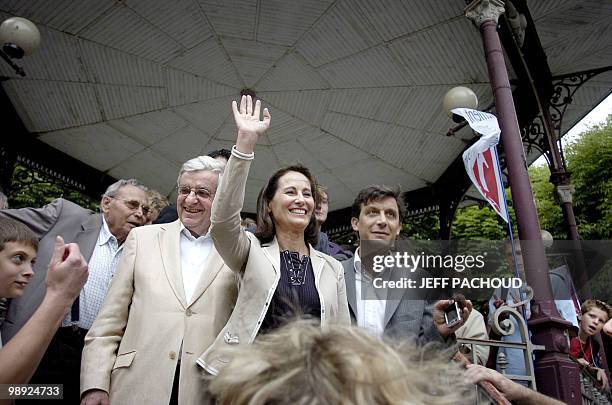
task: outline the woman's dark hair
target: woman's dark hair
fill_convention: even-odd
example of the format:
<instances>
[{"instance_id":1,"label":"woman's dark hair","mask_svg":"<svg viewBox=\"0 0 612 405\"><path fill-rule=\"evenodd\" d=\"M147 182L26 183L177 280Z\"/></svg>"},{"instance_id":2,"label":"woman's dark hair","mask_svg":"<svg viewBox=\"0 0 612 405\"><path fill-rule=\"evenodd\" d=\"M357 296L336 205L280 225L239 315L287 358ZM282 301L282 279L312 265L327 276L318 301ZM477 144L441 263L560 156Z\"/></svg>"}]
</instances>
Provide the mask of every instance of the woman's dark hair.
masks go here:
<instances>
[{"instance_id":1,"label":"woman's dark hair","mask_svg":"<svg viewBox=\"0 0 612 405\"><path fill-rule=\"evenodd\" d=\"M309 181L314 201L314 208L319 203L320 195L317 191L317 184L316 180L309 169L299 164L295 164L281 169L274 173L260 192L257 201L257 228L254 234L261 242L265 243L270 241L274 238L276 231L269 205L277 191L278 187L278 182L281 177L290 172L296 172L304 175ZM304 232L304 239L306 243L316 246L318 242L318 230L316 224L314 211Z\"/></svg>"}]
</instances>

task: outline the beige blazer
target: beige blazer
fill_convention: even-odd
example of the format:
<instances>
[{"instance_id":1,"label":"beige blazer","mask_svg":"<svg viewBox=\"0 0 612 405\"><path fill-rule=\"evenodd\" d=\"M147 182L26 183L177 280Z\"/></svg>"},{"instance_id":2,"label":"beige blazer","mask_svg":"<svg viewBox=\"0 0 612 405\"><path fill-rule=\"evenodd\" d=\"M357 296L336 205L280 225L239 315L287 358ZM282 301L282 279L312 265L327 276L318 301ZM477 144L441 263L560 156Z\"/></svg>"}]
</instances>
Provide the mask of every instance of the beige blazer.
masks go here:
<instances>
[{"instance_id":1,"label":"beige blazer","mask_svg":"<svg viewBox=\"0 0 612 405\"><path fill-rule=\"evenodd\" d=\"M81 370L81 392L95 388L110 392L110 404L169 404L175 370L180 357L179 404L199 404L207 401L201 369L195 363L196 357L209 347L229 319L237 296L237 277L223 262L218 253L213 249L189 305L186 301L183 285L180 254L180 220L168 224L154 225L133 229L126 240L122 256L101 310L85 339Z\"/></svg>"},{"instance_id":2,"label":"beige blazer","mask_svg":"<svg viewBox=\"0 0 612 405\"><path fill-rule=\"evenodd\" d=\"M211 374L217 374L220 369L231 360L219 353L219 349L234 344L248 344L253 342L264 319L280 278L280 252L276 239L264 245L251 233L240 228L240 215L244 199L244 191L251 161L240 159L232 156L227 165L213 204L211 234L217 249L227 265L240 276L241 281L237 304L228 322L211 347L203 353L196 362ZM336 323L350 325L350 320L342 265L335 259L316 250L309 246L314 275L321 306L321 326Z\"/></svg>"}]
</instances>

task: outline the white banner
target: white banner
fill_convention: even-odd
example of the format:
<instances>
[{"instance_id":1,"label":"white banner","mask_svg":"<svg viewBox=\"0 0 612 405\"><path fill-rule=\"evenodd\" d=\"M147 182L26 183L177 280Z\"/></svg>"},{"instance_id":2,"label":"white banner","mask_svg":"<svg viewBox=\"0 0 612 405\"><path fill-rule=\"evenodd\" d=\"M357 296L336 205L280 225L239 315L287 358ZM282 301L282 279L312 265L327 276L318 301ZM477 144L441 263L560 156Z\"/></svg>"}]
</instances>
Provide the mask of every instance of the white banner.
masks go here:
<instances>
[{"instance_id":1,"label":"white banner","mask_svg":"<svg viewBox=\"0 0 612 405\"><path fill-rule=\"evenodd\" d=\"M471 109L465 108L457 108L452 110L453 113L462 116L468 123L473 130L482 135L480 139L463 153L464 164L468 174L472 182L481 194L490 204L497 213L508 223L507 209L502 178L500 173L496 149L501 131L498 124L497 118L492 114Z\"/></svg>"}]
</instances>

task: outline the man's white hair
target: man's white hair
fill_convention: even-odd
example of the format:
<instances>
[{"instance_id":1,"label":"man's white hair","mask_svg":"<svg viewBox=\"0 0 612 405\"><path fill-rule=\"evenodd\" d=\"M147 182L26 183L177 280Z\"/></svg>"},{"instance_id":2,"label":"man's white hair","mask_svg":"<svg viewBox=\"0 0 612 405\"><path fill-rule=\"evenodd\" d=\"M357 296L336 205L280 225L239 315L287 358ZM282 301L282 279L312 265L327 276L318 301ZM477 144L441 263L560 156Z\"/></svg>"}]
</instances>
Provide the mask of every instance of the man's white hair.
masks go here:
<instances>
[{"instance_id":1,"label":"man's white hair","mask_svg":"<svg viewBox=\"0 0 612 405\"><path fill-rule=\"evenodd\" d=\"M104 196L112 197L116 197L120 188L130 185L138 188L142 190L146 193L149 190L146 186L137 180L132 178L133 179L121 179L110 185L106 190L103 195Z\"/></svg>"},{"instance_id":2,"label":"man's white hair","mask_svg":"<svg viewBox=\"0 0 612 405\"><path fill-rule=\"evenodd\" d=\"M225 165L224 163L216 159L212 158L208 156L199 156L189 160L183 164L179 173L177 180L177 184L178 184L183 173L187 172L200 171L211 171L218 174L219 178L220 179L224 169Z\"/></svg>"}]
</instances>

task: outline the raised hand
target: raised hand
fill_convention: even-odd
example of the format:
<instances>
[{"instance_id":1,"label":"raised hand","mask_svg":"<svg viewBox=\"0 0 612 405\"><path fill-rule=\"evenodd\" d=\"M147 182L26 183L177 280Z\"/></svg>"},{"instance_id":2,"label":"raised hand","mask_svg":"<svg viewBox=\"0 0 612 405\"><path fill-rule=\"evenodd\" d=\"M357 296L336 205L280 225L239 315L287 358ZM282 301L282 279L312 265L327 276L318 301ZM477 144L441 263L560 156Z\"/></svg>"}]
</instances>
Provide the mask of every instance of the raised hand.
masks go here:
<instances>
[{"instance_id":1,"label":"raised hand","mask_svg":"<svg viewBox=\"0 0 612 405\"><path fill-rule=\"evenodd\" d=\"M243 153L252 153L255 145L259 137L269 128L271 116L267 108L263 109L263 120L260 119L261 101L257 100L254 106L252 98L249 94L248 96L242 96L239 109L236 101L232 101L232 108L238 131L238 135L236 144L236 148Z\"/></svg>"},{"instance_id":2,"label":"raised hand","mask_svg":"<svg viewBox=\"0 0 612 405\"><path fill-rule=\"evenodd\" d=\"M49 264L46 281L47 288L47 292L61 297L71 303L79 294L88 277L88 264L80 252L78 245L74 243L65 244L61 236L57 236L55 241L54 252Z\"/></svg>"}]
</instances>

